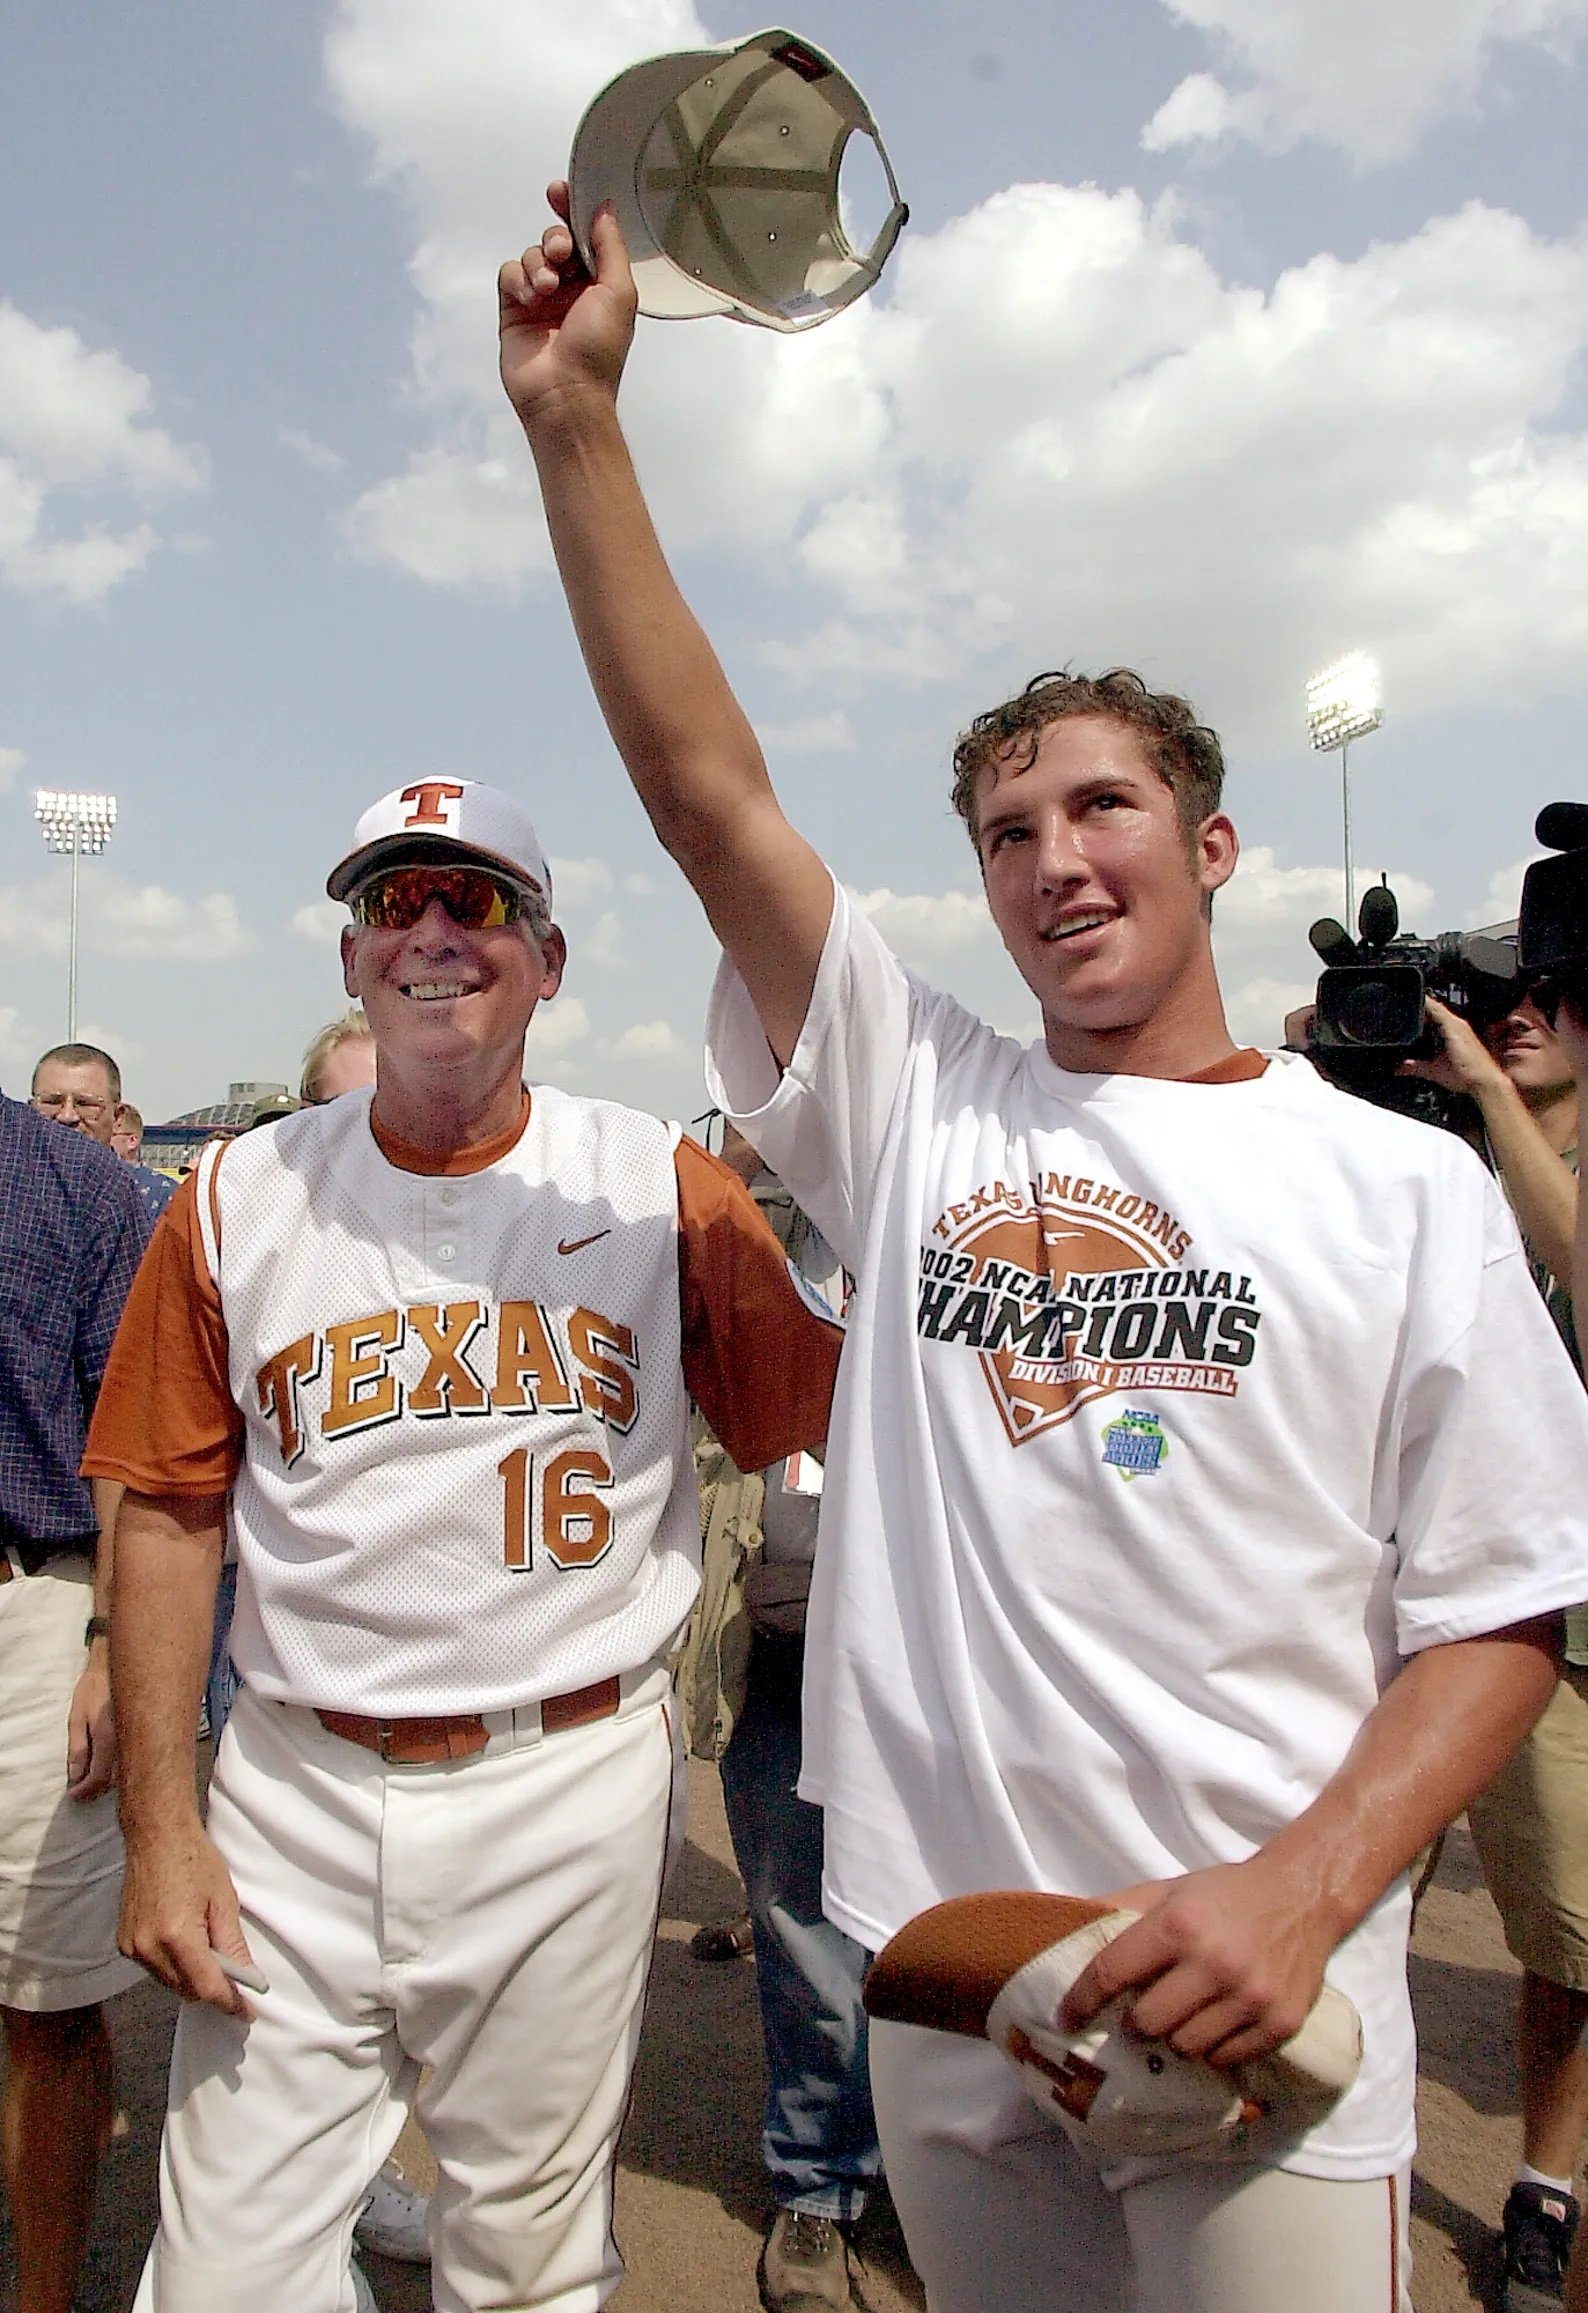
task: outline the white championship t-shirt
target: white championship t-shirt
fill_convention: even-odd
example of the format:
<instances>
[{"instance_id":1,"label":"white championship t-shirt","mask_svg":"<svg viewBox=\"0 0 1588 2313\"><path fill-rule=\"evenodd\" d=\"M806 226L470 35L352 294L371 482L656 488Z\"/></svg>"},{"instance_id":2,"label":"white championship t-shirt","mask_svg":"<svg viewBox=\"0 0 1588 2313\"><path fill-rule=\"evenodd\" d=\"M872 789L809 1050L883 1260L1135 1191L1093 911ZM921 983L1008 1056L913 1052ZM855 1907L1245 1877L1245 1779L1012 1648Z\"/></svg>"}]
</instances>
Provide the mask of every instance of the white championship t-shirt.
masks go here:
<instances>
[{"instance_id":1,"label":"white championship t-shirt","mask_svg":"<svg viewBox=\"0 0 1588 2313\"><path fill-rule=\"evenodd\" d=\"M712 1089L857 1276L838 1388L809 1621L803 1795L825 1807L826 1907L842 1929L874 1949L916 1912L956 1893L1015 1886L1089 1894L1247 1856L1306 1807L1337 1769L1401 1656L1575 1603L1588 1588L1588 1405L1531 1280L1513 1221L1477 1158L1454 1138L1331 1090L1303 1059L1280 1056L1252 1080L1209 1084L1066 1073L913 979L839 889L808 1018L782 1078L737 975L719 974L708 1031ZM1362 2011L1367 2055L1356 2088L1284 2164L1320 2176L1382 2176L1411 2157L1415 2053L1403 1955L1410 1897L1401 1879L1337 1952L1328 1972Z\"/></svg>"}]
</instances>

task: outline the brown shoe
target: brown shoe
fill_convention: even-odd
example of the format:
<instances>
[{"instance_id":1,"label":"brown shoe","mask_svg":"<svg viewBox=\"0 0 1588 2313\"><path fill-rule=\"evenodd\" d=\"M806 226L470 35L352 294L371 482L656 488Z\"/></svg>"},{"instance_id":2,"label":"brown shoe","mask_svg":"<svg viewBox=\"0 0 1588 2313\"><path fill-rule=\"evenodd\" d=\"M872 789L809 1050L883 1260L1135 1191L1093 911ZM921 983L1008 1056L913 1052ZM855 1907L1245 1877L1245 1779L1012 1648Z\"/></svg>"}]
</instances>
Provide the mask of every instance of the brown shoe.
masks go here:
<instances>
[{"instance_id":1,"label":"brown shoe","mask_svg":"<svg viewBox=\"0 0 1588 2313\"><path fill-rule=\"evenodd\" d=\"M749 1956L753 1949L753 1934L748 1911L726 1919L700 1927L691 1939L690 1948L694 1959L705 1962L726 1962Z\"/></svg>"},{"instance_id":2,"label":"brown shoe","mask_svg":"<svg viewBox=\"0 0 1588 2313\"><path fill-rule=\"evenodd\" d=\"M765 2242L761 2260L761 2296L768 2313L828 2313L851 2306L847 2249L843 2230L834 2219L784 2207L777 2212Z\"/></svg>"}]
</instances>

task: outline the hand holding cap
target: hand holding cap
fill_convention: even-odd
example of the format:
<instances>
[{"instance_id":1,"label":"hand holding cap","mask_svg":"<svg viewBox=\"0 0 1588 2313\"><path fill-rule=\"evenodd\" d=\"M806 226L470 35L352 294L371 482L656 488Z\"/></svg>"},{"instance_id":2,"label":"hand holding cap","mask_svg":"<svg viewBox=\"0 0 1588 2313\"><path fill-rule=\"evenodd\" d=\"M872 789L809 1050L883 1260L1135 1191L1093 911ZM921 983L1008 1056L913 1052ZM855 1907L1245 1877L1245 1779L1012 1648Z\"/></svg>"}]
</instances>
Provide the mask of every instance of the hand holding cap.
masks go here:
<instances>
[{"instance_id":1,"label":"hand holding cap","mask_svg":"<svg viewBox=\"0 0 1588 2313\"><path fill-rule=\"evenodd\" d=\"M1128 1998L1115 1999L1078 2030L1064 2031L1057 2019L1065 1996L1092 1958L1140 1916L1085 1899L1032 1891L1006 1891L955 1898L916 1916L884 1947L866 1978L865 2004L872 2017L990 2039L1010 2059L1038 2110L1101 2163L1141 2157L1252 2158L1294 2140L1325 2119L1357 2075L1362 2049L1360 2018L1349 1999L1327 1984L1301 2031L1270 2056L1225 2070L1132 2035L1127 2025Z\"/></svg>"}]
</instances>

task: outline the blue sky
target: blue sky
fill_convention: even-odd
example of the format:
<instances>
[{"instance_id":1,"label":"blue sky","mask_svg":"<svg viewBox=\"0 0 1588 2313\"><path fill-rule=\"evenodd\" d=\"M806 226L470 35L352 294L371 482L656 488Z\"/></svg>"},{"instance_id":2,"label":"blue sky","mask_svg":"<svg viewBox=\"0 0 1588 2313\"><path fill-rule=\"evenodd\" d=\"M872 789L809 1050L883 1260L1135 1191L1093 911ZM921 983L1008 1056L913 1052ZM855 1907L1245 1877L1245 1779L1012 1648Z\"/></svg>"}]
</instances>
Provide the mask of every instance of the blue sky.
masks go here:
<instances>
[{"instance_id":1,"label":"blue sky","mask_svg":"<svg viewBox=\"0 0 1588 2313\"><path fill-rule=\"evenodd\" d=\"M1310 979L1306 923L1339 907L1337 779L1305 746L1300 693L1313 668L1360 644L1383 660L1388 716L1352 759L1359 870L1389 869L1413 929L1486 921L1510 905L1539 803L1588 790L1583 741L1588 665L1588 249L1580 160L1588 0L1123 0L1110 5L808 0L793 27L831 49L869 95L913 215L879 294L799 341L719 322L642 325L625 407L669 547L762 731L785 801L910 960L1017 1030L1035 1019L983 918L969 849L946 804L948 751L965 720L1045 666L1129 662L1190 695L1224 733L1245 860L1219 911L1220 956L1238 1033L1264 1041ZM432 772L485 776L526 796L555 863L571 972L531 1041L539 1073L688 1117L701 1107L698 1031L712 957L705 930L633 805L590 702L552 580L524 451L494 381L494 265L533 236L583 102L631 57L753 30L753 21L628 0L345 0L340 7L83 11L20 0L0 94L0 204L12 223L0 284L0 1079L19 1091L35 1052L64 1033L66 881L31 820L36 786L111 788L122 806L111 852L85 867L79 1030L109 1044L151 1118L217 1097L231 1077L294 1078L303 1043L342 1003L323 879L363 804Z\"/></svg>"}]
</instances>

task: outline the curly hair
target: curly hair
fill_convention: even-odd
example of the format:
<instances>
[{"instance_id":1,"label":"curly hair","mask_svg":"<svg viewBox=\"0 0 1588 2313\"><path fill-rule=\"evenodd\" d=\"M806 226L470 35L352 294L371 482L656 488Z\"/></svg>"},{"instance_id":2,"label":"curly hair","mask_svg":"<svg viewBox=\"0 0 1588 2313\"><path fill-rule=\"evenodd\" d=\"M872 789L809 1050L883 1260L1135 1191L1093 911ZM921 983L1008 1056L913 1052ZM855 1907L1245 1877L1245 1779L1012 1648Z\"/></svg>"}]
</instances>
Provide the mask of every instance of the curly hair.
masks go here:
<instances>
[{"instance_id":1,"label":"curly hair","mask_svg":"<svg viewBox=\"0 0 1588 2313\"><path fill-rule=\"evenodd\" d=\"M1095 677L1060 671L1035 676L1016 697L976 717L954 747L953 807L966 823L973 846L979 848L978 777L993 762L1024 771L1035 758L1043 730L1051 723L1071 716L1099 716L1141 733L1150 764L1172 792L1186 837L1220 806L1224 769L1221 745L1214 731L1198 722L1189 702L1173 694L1152 692L1134 669L1116 668Z\"/></svg>"}]
</instances>

